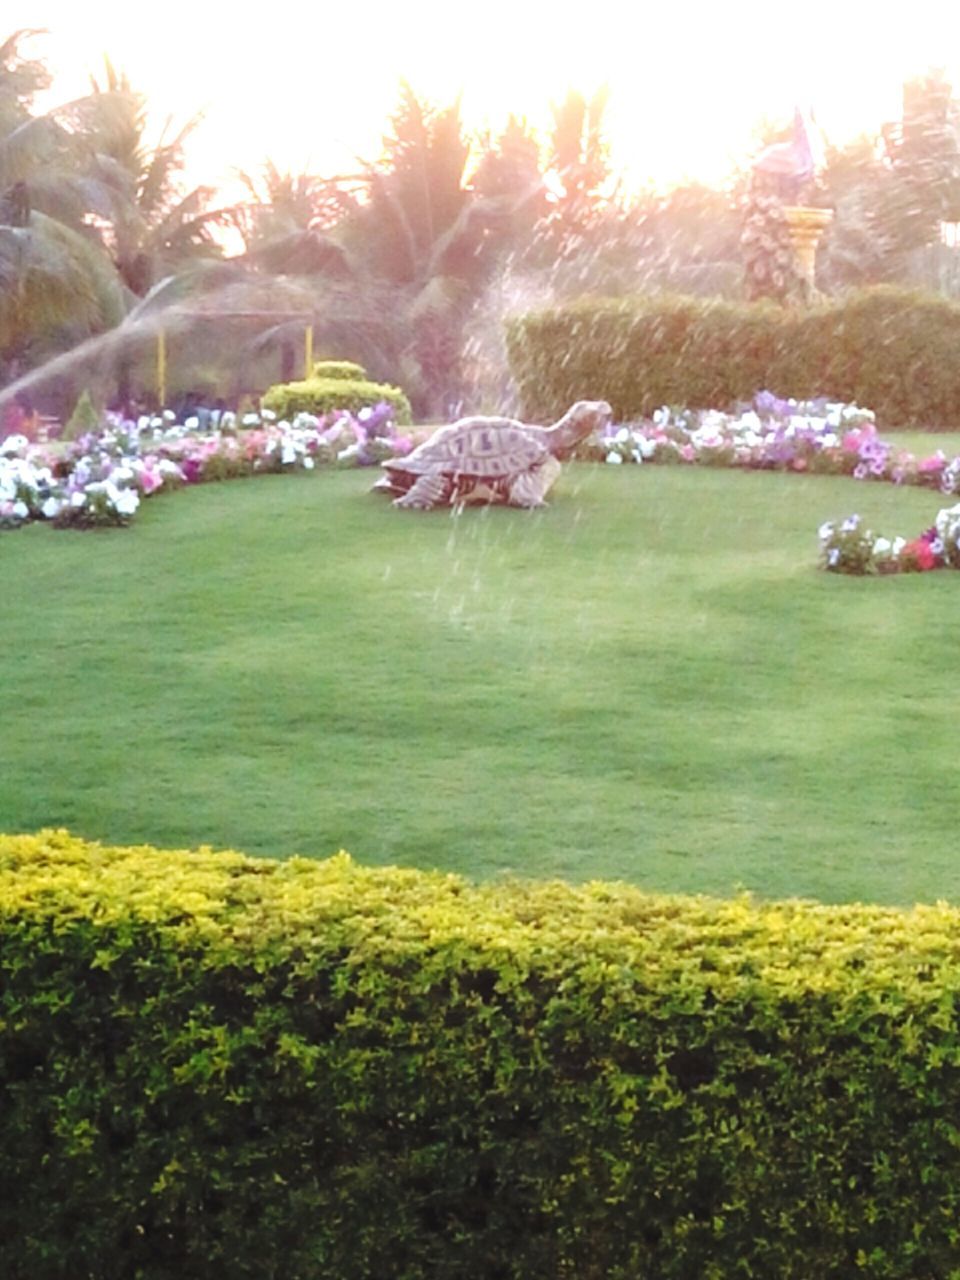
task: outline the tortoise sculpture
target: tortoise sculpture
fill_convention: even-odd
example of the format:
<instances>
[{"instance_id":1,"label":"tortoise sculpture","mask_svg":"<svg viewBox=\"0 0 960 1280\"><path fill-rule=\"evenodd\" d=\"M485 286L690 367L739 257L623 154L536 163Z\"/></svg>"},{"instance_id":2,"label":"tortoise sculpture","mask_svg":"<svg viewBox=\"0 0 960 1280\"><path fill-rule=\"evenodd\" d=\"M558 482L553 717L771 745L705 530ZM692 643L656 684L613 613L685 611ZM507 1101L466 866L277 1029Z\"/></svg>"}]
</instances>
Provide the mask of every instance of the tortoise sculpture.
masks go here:
<instances>
[{"instance_id":1,"label":"tortoise sculpture","mask_svg":"<svg viewBox=\"0 0 960 1280\"><path fill-rule=\"evenodd\" d=\"M468 417L441 428L408 455L382 463L385 473L373 488L393 495L396 507L429 509L435 506L488 503L531 508L545 506L545 496L560 471L559 458L567 456L583 438L609 424L613 412L605 401L582 401L575 404L553 427L532 426L504 417Z\"/></svg>"}]
</instances>

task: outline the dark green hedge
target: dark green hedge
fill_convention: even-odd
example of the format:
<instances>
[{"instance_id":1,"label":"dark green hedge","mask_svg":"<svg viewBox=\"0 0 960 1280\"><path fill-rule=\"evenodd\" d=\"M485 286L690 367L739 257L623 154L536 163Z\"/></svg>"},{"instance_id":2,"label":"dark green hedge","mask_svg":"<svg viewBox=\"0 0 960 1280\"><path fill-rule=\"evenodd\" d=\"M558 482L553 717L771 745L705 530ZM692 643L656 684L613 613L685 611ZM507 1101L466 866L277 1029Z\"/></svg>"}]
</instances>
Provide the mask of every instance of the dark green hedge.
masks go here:
<instances>
[{"instance_id":1,"label":"dark green hedge","mask_svg":"<svg viewBox=\"0 0 960 1280\"><path fill-rule=\"evenodd\" d=\"M847 1280L854 1276L926 1280L960 1277L960 912L945 906L896 910L654 897L620 885L468 885L453 876L360 868L343 856L324 863L256 861L237 855L103 848L52 832L0 839L0 1271L6 1280L216 1277L268 1280L690 1280Z\"/></svg>"},{"instance_id":2,"label":"dark green hedge","mask_svg":"<svg viewBox=\"0 0 960 1280\"><path fill-rule=\"evenodd\" d=\"M507 351L527 417L552 419L578 398L608 399L620 421L648 415L663 404L724 408L765 388L799 399L827 396L873 409L884 426L960 427L960 306L940 297L879 286L804 310L680 297L651 296L632 299L589 301L514 318L507 326Z\"/></svg>"}]
</instances>

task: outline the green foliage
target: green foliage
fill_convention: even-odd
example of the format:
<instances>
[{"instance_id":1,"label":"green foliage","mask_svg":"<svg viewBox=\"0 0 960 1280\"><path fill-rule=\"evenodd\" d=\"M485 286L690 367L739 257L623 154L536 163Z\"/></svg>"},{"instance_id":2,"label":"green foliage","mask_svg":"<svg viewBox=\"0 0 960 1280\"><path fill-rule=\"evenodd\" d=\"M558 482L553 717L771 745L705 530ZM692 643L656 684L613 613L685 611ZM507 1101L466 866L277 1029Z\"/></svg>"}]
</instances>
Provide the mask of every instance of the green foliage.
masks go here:
<instances>
[{"instance_id":1,"label":"green foliage","mask_svg":"<svg viewBox=\"0 0 960 1280\"><path fill-rule=\"evenodd\" d=\"M0 916L3 928L0 1066L0 1263L8 1280L117 1275L156 1280L173 1274L332 1280L575 1277L590 1280L720 1280L737 1275L787 1280L955 1276L960 1247L956 1114L960 1103L960 1056L954 1014L960 991L959 912L944 905L902 911L657 897L624 886L502 883L482 888L436 873L360 868L343 854L324 863L255 861L238 854L99 847L52 832L0 839Z\"/></svg>"},{"instance_id":2,"label":"green foliage","mask_svg":"<svg viewBox=\"0 0 960 1280\"><path fill-rule=\"evenodd\" d=\"M268 389L262 398L263 407L277 413L279 418L291 420L297 413L306 412L320 416L333 410L346 409L355 414L365 407L372 407L385 400L394 407L398 424L411 424L412 414L409 402L403 391L395 386L348 378L338 374L332 377L318 377L286 384L279 384Z\"/></svg>"},{"instance_id":3,"label":"green foliage","mask_svg":"<svg viewBox=\"0 0 960 1280\"><path fill-rule=\"evenodd\" d=\"M63 427L62 438L66 440L74 440L87 433L97 431L101 424L101 415L94 404L90 391L86 388L81 394L70 417Z\"/></svg>"},{"instance_id":4,"label":"green foliage","mask_svg":"<svg viewBox=\"0 0 960 1280\"><path fill-rule=\"evenodd\" d=\"M506 347L527 414L548 419L585 396L607 399L621 419L647 415L664 403L717 408L751 397L763 387L803 400L822 395L870 406L883 426L910 425L944 428L960 425L960 375L954 354L960 343L960 306L932 295L881 286L807 309L787 310L768 304L740 304L673 296L650 296L619 300L588 300L568 307L524 315L508 322Z\"/></svg>"},{"instance_id":5,"label":"green foliage","mask_svg":"<svg viewBox=\"0 0 960 1280\"><path fill-rule=\"evenodd\" d=\"M367 372L361 365L347 361L322 360L315 363L313 367L313 377L321 379L339 379L349 381L362 381L367 380Z\"/></svg>"}]
</instances>

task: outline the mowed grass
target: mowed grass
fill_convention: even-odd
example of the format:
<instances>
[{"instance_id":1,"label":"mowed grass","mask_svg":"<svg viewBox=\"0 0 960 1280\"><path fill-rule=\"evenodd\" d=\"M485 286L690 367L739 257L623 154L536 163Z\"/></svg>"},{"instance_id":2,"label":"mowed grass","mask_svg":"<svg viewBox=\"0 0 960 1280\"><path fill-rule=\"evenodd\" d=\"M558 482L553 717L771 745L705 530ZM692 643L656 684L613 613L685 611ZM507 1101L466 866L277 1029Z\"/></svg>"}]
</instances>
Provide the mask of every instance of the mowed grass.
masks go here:
<instances>
[{"instance_id":1,"label":"mowed grass","mask_svg":"<svg viewBox=\"0 0 960 1280\"><path fill-rule=\"evenodd\" d=\"M900 903L959 897L957 653L960 573L854 580L816 569L818 524L858 509L880 530L912 536L933 521L939 494L843 480L674 468L568 466L548 510L404 513L368 492L370 473L338 472L205 486L147 502L131 529L81 534L35 526L0 537L3 591L0 631L0 831L57 825L103 841L238 848L256 854L326 856L343 847L363 862L445 868L479 878L499 874L625 879L654 889Z\"/></svg>"}]
</instances>

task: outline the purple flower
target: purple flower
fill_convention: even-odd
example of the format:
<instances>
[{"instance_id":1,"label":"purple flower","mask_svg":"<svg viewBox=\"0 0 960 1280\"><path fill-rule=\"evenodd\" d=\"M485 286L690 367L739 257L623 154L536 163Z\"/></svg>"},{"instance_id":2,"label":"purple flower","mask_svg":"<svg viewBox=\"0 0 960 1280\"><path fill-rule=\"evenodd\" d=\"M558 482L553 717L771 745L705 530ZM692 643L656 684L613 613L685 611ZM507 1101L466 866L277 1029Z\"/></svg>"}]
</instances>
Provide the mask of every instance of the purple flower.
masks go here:
<instances>
[{"instance_id":1,"label":"purple flower","mask_svg":"<svg viewBox=\"0 0 960 1280\"><path fill-rule=\"evenodd\" d=\"M767 390L762 390L754 397L754 406L758 414L766 416L788 417L791 412L791 406L789 402L779 398Z\"/></svg>"}]
</instances>

